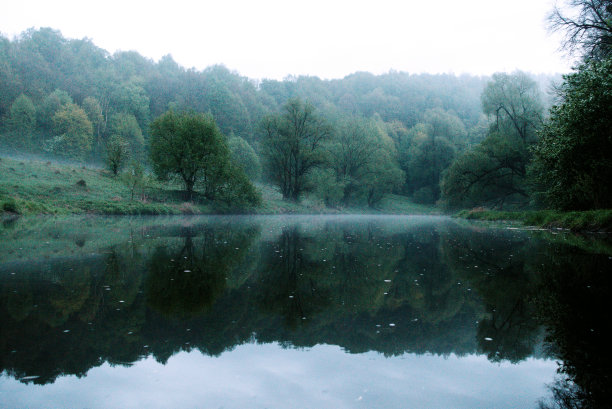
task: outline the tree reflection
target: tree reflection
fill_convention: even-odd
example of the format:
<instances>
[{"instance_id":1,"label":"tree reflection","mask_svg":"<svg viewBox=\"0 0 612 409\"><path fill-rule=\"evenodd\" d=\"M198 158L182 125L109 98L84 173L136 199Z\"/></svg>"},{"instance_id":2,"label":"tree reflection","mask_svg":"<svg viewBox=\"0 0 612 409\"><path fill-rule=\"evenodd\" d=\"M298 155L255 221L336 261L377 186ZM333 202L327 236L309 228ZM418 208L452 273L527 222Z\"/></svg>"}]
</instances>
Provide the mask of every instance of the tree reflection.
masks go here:
<instances>
[{"instance_id":1,"label":"tree reflection","mask_svg":"<svg viewBox=\"0 0 612 409\"><path fill-rule=\"evenodd\" d=\"M532 260L531 248L538 243L528 243L528 237L511 232L498 230L492 233L461 231L455 231L447 240L445 254L448 264L456 271L463 286L469 286L480 295L484 309L479 319L477 337L479 348L493 361L507 360L517 362L524 359L532 354L540 336L540 325L535 318L532 299L535 294L535 274L529 266Z\"/></svg>"},{"instance_id":2,"label":"tree reflection","mask_svg":"<svg viewBox=\"0 0 612 409\"><path fill-rule=\"evenodd\" d=\"M313 226L293 222L260 236L261 224L220 223L182 224L134 231L128 242L106 247L97 253L40 262L0 265L0 368L17 378L36 375L35 383L49 383L64 374L85 375L89 369L105 362L127 365L149 355L163 363L179 351L197 350L215 356L246 342L275 342L288 347L311 346L322 343L341 346L347 352L377 351L389 356L406 353L457 354L485 353L491 361L518 361L534 354L543 334L536 315L549 327L549 351L564 362L563 370L588 397L605 389L607 380L602 331L609 329L605 315L609 309L609 278L604 277L610 262L606 257L583 254L570 247L544 241L529 241L526 234L499 230L485 231L440 225L423 228L397 228L390 223L368 222L349 224L326 222Z\"/></svg>"},{"instance_id":3,"label":"tree reflection","mask_svg":"<svg viewBox=\"0 0 612 409\"><path fill-rule=\"evenodd\" d=\"M609 256L605 254L593 254L567 246L563 246L553 253L549 263L542 265L539 290L537 301L539 317L546 326L548 347L561 363L559 371L562 375L551 387L553 398L548 407L571 408L599 408L611 406L610 395L612 384L610 377L611 358L607 351L609 344L608 335L612 329L609 313L612 309L612 302L610 295L612 288L612 278L610 274L612 263Z\"/></svg>"}]
</instances>

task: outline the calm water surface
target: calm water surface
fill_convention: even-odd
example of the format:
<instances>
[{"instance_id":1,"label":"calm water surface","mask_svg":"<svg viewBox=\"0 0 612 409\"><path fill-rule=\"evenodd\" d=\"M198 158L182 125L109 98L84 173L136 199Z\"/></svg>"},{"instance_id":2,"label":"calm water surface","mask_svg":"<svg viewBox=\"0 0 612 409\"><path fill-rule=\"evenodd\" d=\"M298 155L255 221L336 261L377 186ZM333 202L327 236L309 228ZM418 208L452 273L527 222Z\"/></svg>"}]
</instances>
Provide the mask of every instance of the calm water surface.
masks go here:
<instances>
[{"instance_id":1,"label":"calm water surface","mask_svg":"<svg viewBox=\"0 0 612 409\"><path fill-rule=\"evenodd\" d=\"M154 407L505 408L556 407L564 399L572 399L578 408L607 401L609 386L607 343L602 334L609 329L612 245L606 240L563 233L557 234L469 224L442 217L350 216L131 218L43 218L5 222L0 232L0 407Z\"/></svg>"}]
</instances>

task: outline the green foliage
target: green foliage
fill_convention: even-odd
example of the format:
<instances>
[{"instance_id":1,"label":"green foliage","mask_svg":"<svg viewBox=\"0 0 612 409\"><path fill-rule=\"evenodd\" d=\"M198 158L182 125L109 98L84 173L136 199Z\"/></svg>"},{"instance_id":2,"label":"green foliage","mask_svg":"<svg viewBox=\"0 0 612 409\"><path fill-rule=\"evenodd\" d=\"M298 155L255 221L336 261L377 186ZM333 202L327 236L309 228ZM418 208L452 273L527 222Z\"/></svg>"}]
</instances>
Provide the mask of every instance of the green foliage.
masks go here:
<instances>
[{"instance_id":1,"label":"green foliage","mask_svg":"<svg viewBox=\"0 0 612 409\"><path fill-rule=\"evenodd\" d=\"M528 196L525 177L528 154L525 144L516 137L510 137L493 133L482 142L469 151L458 157L449 168L445 174L441 184L442 195L445 203L448 207L487 205L501 208L505 205L512 204L524 204Z\"/></svg>"},{"instance_id":2,"label":"green foliage","mask_svg":"<svg viewBox=\"0 0 612 409\"><path fill-rule=\"evenodd\" d=\"M560 89L562 100L561 104L551 109L550 119L543 129L539 143L534 147L534 157L530 173L533 180L536 198L548 206L558 209L595 209L612 207L612 186L609 182L612 178L612 121L612 58L600 62L592 61L579 67L577 71L564 77L565 82Z\"/></svg>"},{"instance_id":3,"label":"green foliage","mask_svg":"<svg viewBox=\"0 0 612 409\"><path fill-rule=\"evenodd\" d=\"M413 193L413 198L417 203L432 204L436 202L440 196L440 179L443 172L451 163L455 155L455 149L452 143L446 137L436 137L432 135L420 135L413 140L407 154L408 158L406 165L407 185L409 192Z\"/></svg>"},{"instance_id":4,"label":"green foliage","mask_svg":"<svg viewBox=\"0 0 612 409\"><path fill-rule=\"evenodd\" d=\"M91 97L86 97L83 101L82 106L88 117L88 118L94 127L95 128L102 123L104 119L103 115L102 108L99 101L95 98Z\"/></svg>"},{"instance_id":5,"label":"green foliage","mask_svg":"<svg viewBox=\"0 0 612 409\"><path fill-rule=\"evenodd\" d=\"M494 74L491 81L487 85L482 95L482 105L484 113L493 118L492 130L507 135L516 135L526 143L533 143L536 138L536 133L543 121L542 115L543 109L540 92L536 82L525 73L519 71L512 74L500 73Z\"/></svg>"},{"instance_id":6,"label":"green foliage","mask_svg":"<svg viewBox=\"0 0 612 409\"><path fill-rule=\"evenodd\" d=\"M144 190L146 186L147 178L144 168L140 162L136 161L132 161L129 168L122 176L122 180L128 187L130 191L130 199L134 200L134 193L140 190L141 194L141 200L144 199Z\"/></svg>"},{"instance_id":7,"label":"green foliage","mask_svg":"<svg viewBox=\"0 0 612 409\"><path fill-rule=\"evenodd\" d=\"M36 110L31 100L28 96L21 94L13 103L11 106L10 115L10 126L12 133L11 144L20 147L30 147L32 136L36 123Z\"/></svg>"},{"instance_id":8,"label":"green foliage","mask_svg":"<svg viewBox=\"0 0 612 409\"><path fill-rule=\"evenodd\" d=\"M73 100L67 92L59 89L58 88L44 98L38 112L38 120L42 127L44 132L48 134L52 134L54 125L53 119L55 114L63 107L69 104L73 104Z\"/></svg>"},{"instance_id":9,"label":"green foliage","mask_svg":"<svg viewBox=\"0 0 612 409\"><path fill-rule=\"evenodd\" d=\"M194 113L177 113L173 111L169 111L154 120L151 126L151 143L150 156L156 174L160 180L167 180L173 177L178 177L184 183L187 194L187 199L191 200L196 182L215 172L216 168L225 165L218 160L223 154L224 147L223 138L211 116ZM205 179L204 183L208 184L213 182Z\"/></svg>"},{"instance_id":10,"label":"green foliage","mask_svg":"<svg viewBox=\"0 0 612 409\"><path fill-rule=\"evenodd\" d=\"M177 113L173 111L169 111L154 120L151 127L151 158L156 175L162 180L170 178L179 178L185 186L188 201L192 199L196 183L203 187L205 197L211 200L219 199L231 205L242 205L246 203L253 205L258 204L258 195L242 170L231 163L229 150L223 137L211 116L197 113Z\"/></svg>"},{"instance_id":11,"label":"green foliage","mask_svg":"<svg viewBox=\"0 0 612 409\"><path fill-rule=\"evenodd\" d=\"M303 102L299 99L291 99L283 108L283 113L269 116L263 120L262 125L264 132L262 143L262 153L266 162L267 173L271 181L279 187L284 199L297 201L302 193L308 189L307 174L324 163L323 142L329 138L331 131L328 125L315 113L315 109L311 104Z\"/></svg>"},{"instance_id":12,"label":"green foliage","mask_svg":"<svg viewBox=\"0 0 612 409\"><path fill-rule=\"evenodd\" d=\"M483 141L458 157L445 173L441 183L442 199L447 207L484 205L502 208L507 205L518 207L526 205L529 201L526 176L526 170L530 157L529 148L536 140L536 133L542 123L542 108L539 90L535 82L521 72L513 74L494 74L493 79L487 86L482 96L483 112L494 118L489 133Z\"/></svg>"},{"instance_id":13,"label":"green foliage","mask_svg":"<svg viewBox=\"0 0 612 409\"><path fill-rule=\"evenodd\" d=\"M320 171L312 181L316 189L327 205L334 205L341 204L345 206L362 202L366 202L370 207L374 207L384 195L400 185L403 180L403 175L397 163L397 154L393 140L384 132L382 124L359 117L350 117L339 121L336 132L326 145L328 164L331 171Z\"/></svg>"},{"instance_id":14,"label":"green foliage","mask_svg":"<svg viewBox=\"0 0 612 409\"><path fill-rule=\"evenodd\" d=\"M143 157L145 146L144 138L141 129L135 116L131 114L121 113L111 115L108 127L110 134L118 137L128 144L130 155L135 158L140 159Z\"/></svg>"},{"instance_id":15,"label":"green foliage","mask_svg":"<svg viewBox=\"0 0 612 409\"><path fill-rule=\"evenodd\" d=\"M228 140L228 145L230 152L232 161L244 171L251 181L259 181L262 175L262 168L259 157L249 143L239 136L231 135Z\"/></svg>"},{"instance_id":16,"label":"green foliage","mask_svg":"<svg viewBox=\"0 0 612 409\"><path fill-rule=\"evenodd\" d=\"M447 112L440 108L434 108L424 112L423 119L424 123L430 126L430 134L434 137L444 137L458 148L462 147L466 144L467 132L465 126L461 120L452 112Z\"/></svg>"},{"instance_id":17,"label":"green foliage","mask_svg":"<svg viewBox=\"0 0 612 409\"><path fill-rule=\"evenodd\" d=\"M51 141L49 141L47 149L52 153L69 158L80 160L84 160L92 149L93 137L93 130L92 125L83 109L74 104L67 104L57 111L53 117L53 122L54 126L53 130L55 135Z\"/></svg>"},{"instance_id":18,"label":"green foliage","mask_svg":"<svg viewBox=\"0 0 612 409\"><path fill-rule=\"evenodd\" d=\"M261 204L261 195L251 182L242 168L231 162L228 166L223 168L223 173L218 176L215 195L215 208L222 212L227 212L246 211Z\"/></svg>"},{"instance_id":19,"label":"green foliage","mask_svg":"<svg viewBox=\"0 0 612 409\"><path fill-rule=\"evenodd\" d=\"M113 99L113 108L118 112L126 113L135 117L138 123L139 127L144 128L148 126L150 118L149 117L149 111L150 99L142 85L137 81L133 81L120 85L122 86L116 88L111 96Z\"/></svg>"},{"instance_id":20,"label":"green foliage","mask_svg":"<svg viewBox=\"0 0 612 409\"><path fill-rule=\"evenodd\" d=\"M98 162L106 161L106 146L111 135L120 135L129 144L132 157L142 160L149 149L149 121L171 108L212 114L220 130L227 135L235 134L249 144L228 140L232 156L252 180L259 180L257 160L250 148L255 148L268 175L271 168L277 174L268 179L281 188L287 200L308 199L306 193L313 188L322 193L323 178L314 183L315 171L319 172L336 159L325 155L320 143L313 154L304 154L309 149L299 149L298 162L305 158L305 169L282 170L283 166L270 166L273 150L270 140L279 141L278 137L269 138L270 127L256 125L275 122L276 132L288 126L281 119L287 113L285 107L299 99L310 102L317 123L321 119L362 117L371 119L393 140L397 154L389 153L394 167L397 159L407 178L400 188L385 183L385 188L413 195L419 201L434 202L439 194L436 180L443 173L446 155L442 151L440 160L425 157L419 135L446 139L458 154L484 139L488 122L483 119L480 95L490 77L414 74L395 72L379 75L356 73L337 80L325 80L315 77L290 77L282 81L269 80L253 81L218 64L200 71L182 68L168 55L157 63L134 52L118 52L112 55L86 39L78 40L63 38L60 32L45 28L29 30L11 40L0 36L0 118L10 119L10 106L20 93L27 95L37 109L37 121L30 135L37 140L18 148L39 153L44 141L56 137L45 145L62 152L62 138L53 131L53 117L63 107L76 101L81 105L93 127L94 143L86 159ZM498 120L495 125L498 132L509 135L517 132L512 118L526 123L527 139L532 137L532 122L537 120L537 101L530 89L529 81L516 80L517 74L508 76L507 84L523 83L522 96L532 98L523 114L519 105L503 104L512 115L491 110L499 96L516 101L510 86L488 87L487 111ZM359 177L325 179L335 187L354 191L340 199L327 198L328 202L364 202L367 189L352 190ZM432 175L421 171L419 163L427 163L431 159L436 165ZM4 140L10 139L10 121L5 121L2 131ZM207 196L213 197L215 189L202 186ZM448 147L446 142L434 146ZM328 126L324 133L333 134ZM511 109L520 108L515 114ZM409 169L410 162L416 169Z\"/></svg>"},{"instance_id":21,"label":"green foliage","mask_svg":"<svg viewBox=\"0 0 612 409\"><path fill-rule=\"evenodd\" d=\"M129 157L129 150L128 145L122 137L118 135L111 135L108 139L106 146L106 163L109 169L115 176L118 172Z\"/></svg>"},{"instance_id":22,"label":"green foliage","mask_svg":"<svg viewBox=\"0 0 612 409\"><path fill-rule=\"evenodd\" d=\"M83 109L86 113L88 118L92 124L94 130L95 138L95 150L98 151L102 148L101 144L102 144L101 138L103 129L102 129L105 123L103 114L103 110L101 106L99 101L95 98L91 97L86 97L81 105Z\"/></svg>"}]
</instances>

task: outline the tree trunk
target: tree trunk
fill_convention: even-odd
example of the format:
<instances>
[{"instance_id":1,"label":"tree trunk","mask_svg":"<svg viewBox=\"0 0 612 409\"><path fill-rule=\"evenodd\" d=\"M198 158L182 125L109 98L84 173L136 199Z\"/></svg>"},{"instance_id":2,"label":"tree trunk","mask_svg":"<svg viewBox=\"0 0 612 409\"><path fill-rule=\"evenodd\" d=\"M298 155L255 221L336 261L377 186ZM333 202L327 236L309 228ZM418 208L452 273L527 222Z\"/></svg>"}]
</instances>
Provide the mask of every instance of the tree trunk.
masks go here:
<instances>
[{"instance_id":1,"label":"tree trunk","mask_svg":"<svg viewBox=\"0 0 612 409\"><path fill-rule=\"evenodd\" d=\"M193 194L193 190L194 182L192 181L185 181L186 193L186 200L188 201L192 201Z\"/></svg>"}]
</instances>

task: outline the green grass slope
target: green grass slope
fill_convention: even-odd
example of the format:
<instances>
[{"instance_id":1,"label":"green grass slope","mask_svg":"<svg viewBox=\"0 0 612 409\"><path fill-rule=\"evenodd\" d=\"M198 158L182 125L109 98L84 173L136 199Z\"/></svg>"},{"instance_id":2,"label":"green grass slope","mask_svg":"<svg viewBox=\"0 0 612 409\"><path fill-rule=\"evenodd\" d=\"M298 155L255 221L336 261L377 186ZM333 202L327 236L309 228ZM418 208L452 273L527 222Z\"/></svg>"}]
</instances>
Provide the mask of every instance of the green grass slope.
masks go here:
<instances>
[{"instance_id":1,"label":"green grass slope","mask_svg":"<svg viewBox=\"0 0 612 409\"><path fill-rule=\"evenodd\" d=\"M149 177L144 191L137 190L133 197L130 189L118 176L114 176L105 169L66 164L46 160L14 159L0 156L0 212L6 215L67 214L140 215L211 214L228 212L228 208L221 208L201 197L192 202L184 202L181 185L163 184ZM434 208L412 203L405 196L389 195L383 199L376 209L351 207L343 208L327 208L318 199L306 197L299 203L286 202L276 189L267 185L257 185L262 194L262 203L258 208L242 209L239 213L272 214L350 214L354 213L423 214L439 213Z\"/></svg>"}]
</instances>

